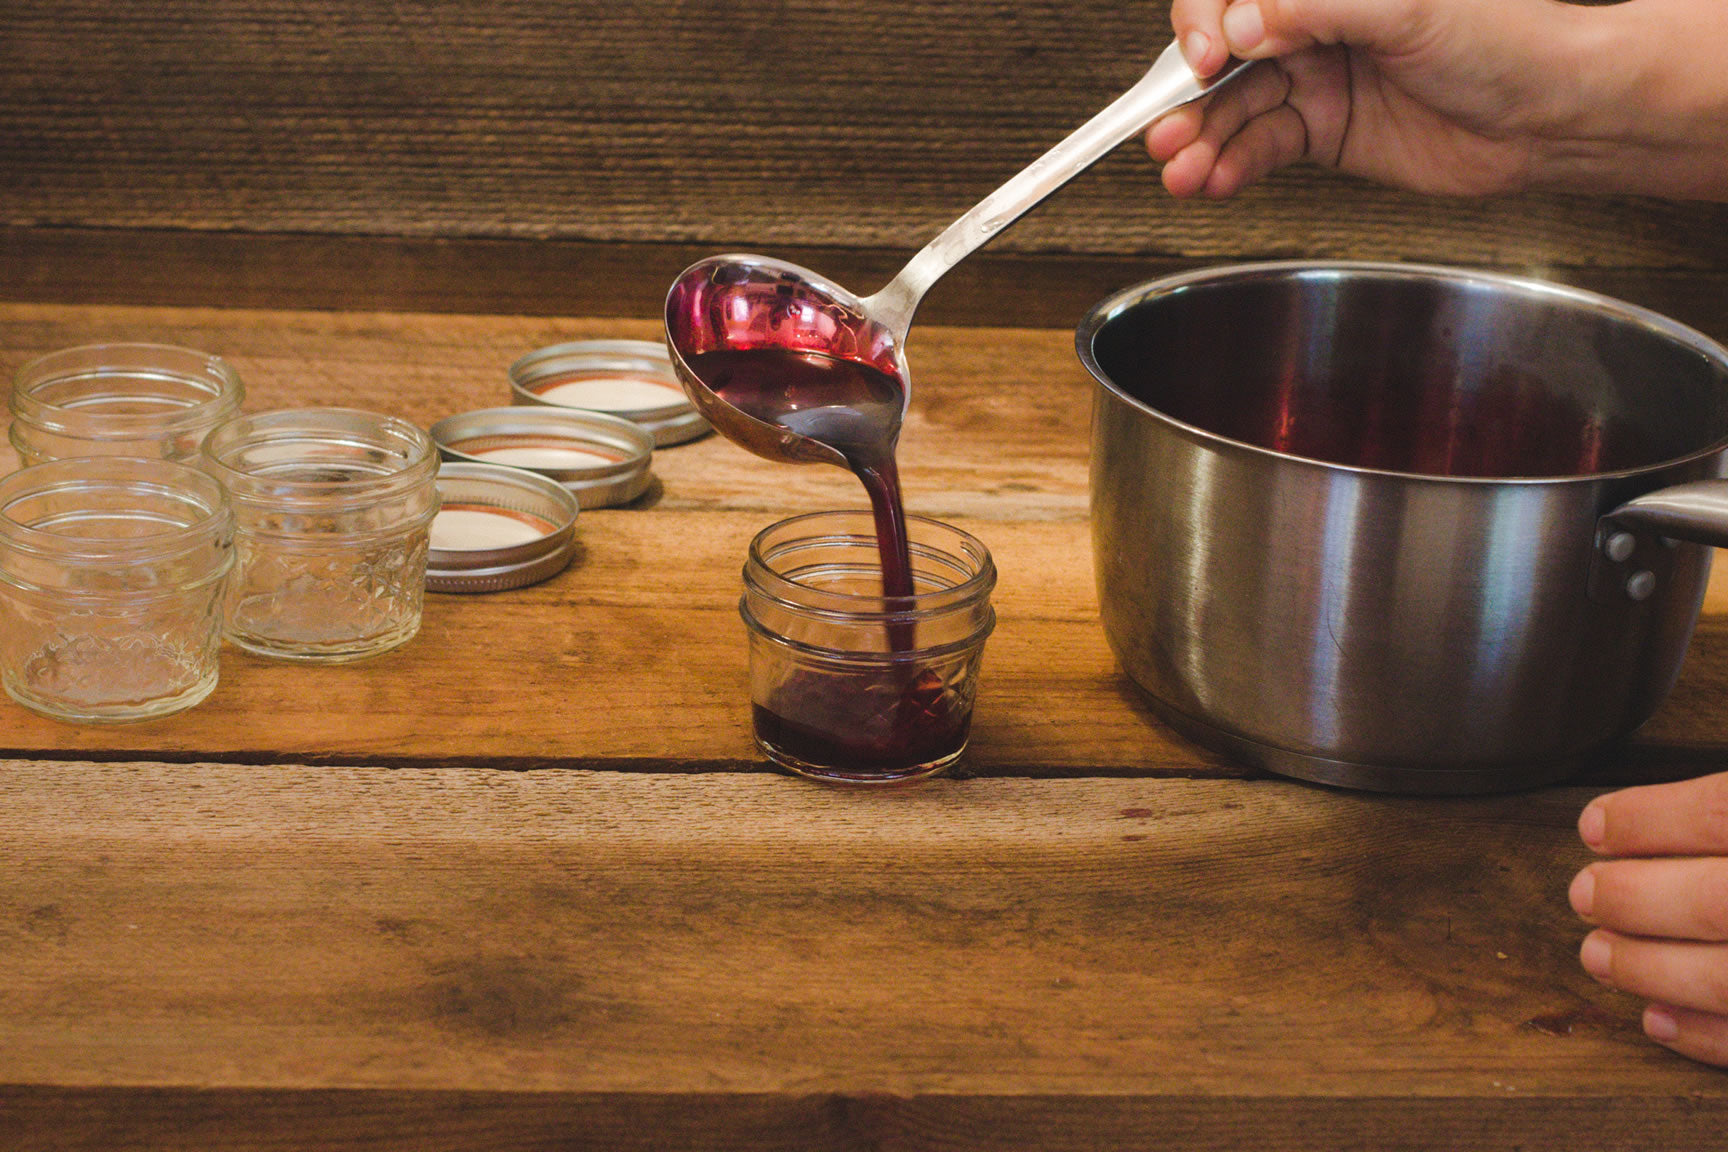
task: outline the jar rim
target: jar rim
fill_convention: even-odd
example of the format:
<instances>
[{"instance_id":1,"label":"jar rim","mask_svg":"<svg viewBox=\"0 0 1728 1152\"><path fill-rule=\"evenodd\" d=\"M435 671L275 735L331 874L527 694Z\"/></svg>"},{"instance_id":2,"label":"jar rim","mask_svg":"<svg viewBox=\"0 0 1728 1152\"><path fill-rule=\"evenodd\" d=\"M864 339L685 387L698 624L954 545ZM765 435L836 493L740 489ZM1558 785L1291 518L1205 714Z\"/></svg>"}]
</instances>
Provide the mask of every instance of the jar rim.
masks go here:
<instances>
[{"instance_id":1,"label":"jar rim","mask_svg":"<svg viewBox=\"0 0 1728 1152\"><path fill-rule=\"evenodd\" d=\"M218 425L204 441L199 454L204 467L222 483L233 501L250 506L282 507L311 504L323 509L339 509L370 503L393 494L435 484L438 462L437 448L426 431L399 417L352 408L324 407L274 410L235 418ZM337 438L352 447L377 450L397 465L374 476L309 479L267 474L236 467L231 457L242 448L266 444L315 443L319 437ZM315 455L304 462L318 463Z\"/></svg>"},{"instance_id":2,"label":"jar rim","mask_svg":"<svg viewBox=\"0 0 1728 1152\"><path fill-rule=\"evenodd\" d=\"M148 556L167 560L203 548L232 530L233 514L228 496L215 478L192 466L164 459L109 456L67 458L33 465L0 478L0 535L10 548L38 557L84 560L124 560ZM11 510L23 499L79 484L98 486L108 491L129 490L161 496L176 491L193 497L183 503L204 513L194 520L133 536L97 536L46 530L14 518Z\"/></svg>"},{"instance_id":3,"label":"jar rim","mask_svg":"<svg viewBox=\"0 0 1728 1152\"><path fill-rule=\"evenodd\" d=\"M866 510L832 510L795 515L762 529L750 542L743 575L747 587L796 612L886 624L908 622L973 605L990 595L998 577L992 556L981 540L960 528L926 516L908 515L905 522L916 574L919 558L943 557L968 575L954 583L901 597L832 591L818 588L785 574L771 562L796 549L814 547L826 541L860 545L867 539L873 550L877 539L872 513ZM823 521L838 525L842 523L869 525L868 532L816 531ZM940 545L927 539L930 532L948 537ZM915 538L915 529L923 530L927 538Z\"/></svg>"},{"instance_id":4,"label":"jar rim","mask_svg":"<svg viewBox=\"0 0 1728 1152\"><path fill-rule=\"evenodd\" d=\"M45 432L96 441L123 441L177 433L217 424L238 412L245 395L244 384L235 369L219 356L180 345L146 342L101 342L63 348L32 358L15 371L8 405L17 424ZM74 379L109 375L154 376L178 381L208 393L206 397L170 410L147 413L118 413L51 402L36 395L40 388Z\"/></svg>"}]
</instances>

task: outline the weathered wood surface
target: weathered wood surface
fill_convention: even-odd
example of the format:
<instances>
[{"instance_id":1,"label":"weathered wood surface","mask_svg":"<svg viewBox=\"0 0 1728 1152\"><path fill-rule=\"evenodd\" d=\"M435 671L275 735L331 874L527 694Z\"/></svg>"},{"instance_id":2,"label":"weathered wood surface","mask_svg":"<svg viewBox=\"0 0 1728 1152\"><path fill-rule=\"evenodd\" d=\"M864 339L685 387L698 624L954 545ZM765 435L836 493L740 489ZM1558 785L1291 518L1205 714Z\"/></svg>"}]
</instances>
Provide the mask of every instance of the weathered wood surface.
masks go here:
<instances>
[{"instance_id":1,"label":"weathered wood surface","mask_svg":"<svg viewBox=\"0 0 1728 1152\"><path fill-rule=\"evenodd\" d=\"M1580 927L1564 906L1564 882L1586 856L1571 829L1586 789L1460 802L1364 797L1268 781L968 780L884 795L837 792L769 776L10 762L0 774L0 1143L9 1148L870 1148L1663 1149L1711 1147L1728 1115L1728 1079L1642 1041L1631 999L1599 988L1575 964Z\"/></svg>"},{"instance_id":2,"label":"weathered wood surface","mask_svg":"<svg viewBox=\"0 0 1728 1152\"><path fill-rule=\"evenodd\" d=\"M24 0L0 6L0 225L13 274L0 278L7 299L362 306L594 314L596 301L623 296L640 315L687 255L740 247L821 257L821 267L870 287L940 228L1126 88L1170 35L1164 5L1073 2L900 4L853 0L743 6L723 0L516 0L502 4L398 4L375 0L175 0L121 7L97 0ZM1309 170L1290 170L1231 203L1172 203L1143 153L1130 143L992 244L991 253L1046 290L989 291L984 280L939 287L930 307L962 322L1063 323L1044 294L1058 293L1068 311L1126 262L1145 270L1275 256L1423 260L1537 271L1562 280L1605 280L1643 302L1658 299L1666 276L1719 285L1728 266L1728 207L1538 194L1481 201L1422 199ZM621 286L580 280L590 245L627 245L648 256L608 267ZM1065 274L1040 277L1042 260Z\"/></svg>"},{"instance_id":3,"label":"weathered wood surface","mask_svg":"<svg viewBox=\"0 0 1728 1152\"><path fill-rule=\"evenodd\" d=\"M860 501L838 470L774 468L713 439L656 454L657 490L638 507L584 513L577 565L545 586L493 597L430 596L424 633L403 651L351 668L297 669L226 652L218 692L182 717L110 730L54 724L1 701L0 837L0 1149L63 1150L730 1148L1663 1150L1715 1147L1728 1123L1728 1082L1641 1039L1637 1003L1584 977L1564 885L1584 858L1571 825L1598 785L1728 768L1728 584L1718 582L1674 697L1591 786L1439 802L1343 794L1259 777L1186 745L1152 718L1115 668L1097 623L1084 509L1089 385L1072 352L1072 325L1107 292L1177 267L1280 256L1424 260L1531 271L1643 302L1728 340L1728 209L1560 196L1430 202L1307 171L1285 173L1232 204L1173 204L1129 145L938 285L910 345L918 386L901 453L911 507L980 534L1002 570L967 778L884 796L831 792L764 772L748 740L737 572L749 535L781 515ZM250 409L340 402L419 421L505 400L504 367L524 351L562 339L657 335L652 318L675 270L716 249L772 250L869 291L941 226L1115 95L1168 35L1160 6L1038 2L725 4L712 0L403 5L373 0L169 0L150 6L32 0L0 6L0 301L0 379L33 353L96 339L166 339L228 356L247 379Z\"/></svg>"},{"instance_id":4,"label":"weathered wood surface","mask_svg":"<svg viewBox=\"0 0 1728 1152\"><path fill-rule=\"evenodd\" d=\"M975 777L885 796L831 792L764 772L748 741L736 574L748 536L785 513L857 502L854 481L835 469L774 467L713 439L657 453L658 489L638 507L583 513L578 565L546 585L490 597L430 596L425 632L401 652L351 667L294 668L227 652L216 695L180 717L111 729L54 724L1 701L0 879L0 1148L35 1149L881 1148L1664 1149L1707 1146L1728 1115L1725 1081L1640 1039L1635 1001L1601 990L1579 970L1564 883L1585 857L1571 829L1588 787L1461 802L1367 798L1265 779L1191 748L1153 720L1114 667L1096 620L1084 502L1089 387L1064 330L926 328L910 345L918 383L902 451L911 506L977 531L1003 569L970 762ZM420 421L504 399L504 366L537 345L580 337L655 335L647 321L11 305L0 307L0 374L42 350L94 339L169 339L229 356L249 383L248 408L342 402ZM1728 622L1716 597L1673 700L1601 781L1710 770L1728 764Z\"/></svg>"},{"instance_id":5,"label":"weathered wood surface","mask_svg":"<svg viewBox=\"0 0 1728 1152\"><path fill-rule=\"evenodd\" d=\"M363 664L328 667L285 665L225 649L219 688L203 705L174 717L130 726L73 726L41 718L0 697L0 750L22 756L412 764L554 765L671 771L760 768L748 731L744 634L736 612L740 566L751 535L785 514L863 504L856 481L838 468L774 466L712 437L655 454L656 489L635 507L584 512L577 527L582 550L572 568L546 584L495 596L428 596L423 633L402 650ZM1066 331L920 329L908 345L917 382L900 452L909 509L972 529L992 550L1000 570L997 629L988 643L968 772L1061 776L1111 774L1243 776L1246 770L1189 746L1154 719L1114 663L1097 620L1087 519L1086 464L1091 387ZM248 409L333 403L391 412L427 426L445 414L507 402L506 366L521 353L555 341L601 336L654 337L655 326L641 321L0 305L0 374L40 351L101 338L167 340L228 356L248 383ZM1627 751L1591 779L1631 781L1728 767L1728 592L1714 597L1673 698Z\"/></svg>"}]
</instances>

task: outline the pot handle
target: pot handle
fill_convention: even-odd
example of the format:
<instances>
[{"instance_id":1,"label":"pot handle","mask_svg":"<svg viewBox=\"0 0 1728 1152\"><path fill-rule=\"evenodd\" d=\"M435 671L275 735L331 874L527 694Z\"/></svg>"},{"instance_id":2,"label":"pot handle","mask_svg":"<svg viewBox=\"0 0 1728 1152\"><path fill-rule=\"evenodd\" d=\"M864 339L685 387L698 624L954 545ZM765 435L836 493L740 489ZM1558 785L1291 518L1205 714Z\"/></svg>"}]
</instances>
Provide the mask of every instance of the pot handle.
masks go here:
<instances>
[{"instance_id":1,"label":"pot handle","mask_svg":"<svg viewBox=\"0 0 1728 1152\"><path fill-rule=\"evenodd\" d=\"M1587 593L1601 603L1643 602L1670 580L1676 558L1673 551L1680 541L1728 549L1728 479L1710 479L1679 484L1651 492L1623 503L1599 519Z\"/></svg>"},{"instance_id":2,"label":"pot handle","mask_svg":"<svg viewBox=\"0 0 1728 1152\"><path fill-rule=\"evenodd\" d=\"M1681 484L1657 490L1623 503L1604 517L1603 547L1612 552L1631 546L1629 541L1614 547L1616 529L1627 531L1646 529L1666 538L1728 549L1728 479L1710 479Z\"/></svg>"}]
</instances>

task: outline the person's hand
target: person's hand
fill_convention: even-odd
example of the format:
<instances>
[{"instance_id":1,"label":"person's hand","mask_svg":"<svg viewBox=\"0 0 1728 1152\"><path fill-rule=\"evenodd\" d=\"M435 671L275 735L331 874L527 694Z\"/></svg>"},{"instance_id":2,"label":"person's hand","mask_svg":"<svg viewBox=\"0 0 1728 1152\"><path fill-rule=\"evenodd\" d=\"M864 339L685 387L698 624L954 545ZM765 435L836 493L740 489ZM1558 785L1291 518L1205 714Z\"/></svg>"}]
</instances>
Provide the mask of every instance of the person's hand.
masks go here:
<instances>
[{"instance_id":1,"label":"person's hand","mask_svg":"<svg viewBox=\"0 0 1728 1152\"><path fill-rule=\"evenodd\" d=\"M1402 188L1435 194L1482 195L1540 188L1728 199L1728 75L1720 61L1728 36L1728 7L1717 0L1650 0L1602 6L1523 0L1173 0L1172 23L1191 68L1210 76L1231 54L1264 62L1206 100L1177 110L1148 129L1144 143L1174 196L1227 197L1282 166L1307 161Z\"/></svg>"},{"instance_id":2,"label":"person's hand","mask_svg":"<svg viewBox=\"0 0 1728 1152\"><path fill-rule=\"evenodd\" d=\"M1190 67L1209 76L1232 53L1242 58L1270 59L1202 105L1189 105L1154 125L1145 138L1151 158L1164 163L1163 182L1174 196L1229 196L1281 166L1305 160L1406 188L1436 193L1477 194L1516 190L1528 183L1533 139L1540 130L1560 78L1543 74L1538 46L1554 36L1545 25L1556 20L1552 0L1456 0L1446 3L1340 0L1236 0L1175 0L1171 17Z\"/></svg>"},{"instance_id":3,"label":"person's hand","mask_svg":"<svg viewBox=\"0 0 1728 1152\"><path fill-rule=\"evenodd\" d=\"M1642 1022L1649 1037L1696 1060L1728 1067L1728 772L1680 783L1632 788L1599 797L1586 806L1579 820L1579 835L1595 852L1617 858L1590 864L1574 878L1568 895L1575 912L1597 927L1583 942L1580 962L1597 980L1650 1001Z\"/></svg>"}]
</instances>

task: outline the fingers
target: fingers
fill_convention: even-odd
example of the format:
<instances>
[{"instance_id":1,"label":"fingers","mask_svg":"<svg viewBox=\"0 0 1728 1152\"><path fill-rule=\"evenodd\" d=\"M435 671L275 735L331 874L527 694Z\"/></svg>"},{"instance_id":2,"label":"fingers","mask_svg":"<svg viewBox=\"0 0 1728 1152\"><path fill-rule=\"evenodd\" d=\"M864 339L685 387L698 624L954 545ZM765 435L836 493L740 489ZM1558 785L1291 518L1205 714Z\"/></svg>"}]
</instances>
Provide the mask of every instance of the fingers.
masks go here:
<instances>
[{"instance_id":1,"label":"fingers","mask_svg":"<svg viewBox=\"0 0 1728 1152\"><path fill-rule=\"evenodd\" d=\"M1606 985L1666 1005L1719 1016L1728 1016L1728 945L1674 940L1651 940L1598 929L1587 936L1580 950L1580 961L1587 972Z\"/></svg>"},{"instance_id":2,"label":"fingers","mask_svg":"<svg viewBox=\"0 0 1728 1152\"><path fill-rule=\"evenodd\" d=\"M1217 71L1231 55L1249 60L1283 55L1317 43L1306 27L1311 18L1300 1L1278 0L1175 0L1171 9L1172 24L1188 65L1201 77Z\"/></svg>"},{"instance_id":3,"label":"fingers","mask_svg":"<svg viewBox=\"0 0 1728 1152\"><path fill-rule=\"evenodd\" d=\"M1587 805L1578 821L1579 834L1586 844L1599 853L1613 856L1728 855L1728 772L1681 782L1631 788L1598 797Z\"/></svg>"},{"instance_id":4,"label":"fingers","mask_svg":"<svg viewBox=\"0 0 1728 1152\"><path fill-rule=\"evenodd\" d=\"M1202 77L1216 71L1230 54L1250 60L1279 56L1318 44L1355 43L1372 48L1378 40L1399 30L1397 17L1408 23L1405 4L1337 2L1333 0L1174 0L1171 10L1172 23L1188 63Z\"/></svg>"},{"instance_id":5,"label":"fingers","mask_svg":"<svg viewBox=\"0 0 1728 1152\"><path fill-rule=\"evenodd\" d=\"M1581 945L1580 962L1599 981L1652 1001L1644 1015L1645 1032L1654 1040L1693 1059L1728 1067L1728 773L1678 783L1625 789L1591 800L1579 818L1579 836L1597 852L1622 858L1590 864L1573 879L1568 898L1579 915L1600 926Z\"/></svg>"},{"instance_id":6,"label":"fingers","mask_svg":"<svg viewBox=\"0 0 1728 1152\"><path fill-rule=\"evenodd\" d=\"M1589 922L1622 934L1711 942L1728 942L1728 858L1629 859L1592 864L1580 872L1573 881L1568 895L1575 911Z\"/></svg>"},{"instance_id":7,"label":"fingers","mask_svg":"<svg viewBox=\"0 0 1728 1152\"><path fill-rule=\"evenodd\" d=\"M1148 129L1145 142L1152 159L1165 163L1162 179L1167 189L1178 198L1197 195L1228 197L1279 167L1295 162L1305 156L1308 138L1300 114L1283 103L1290 87L1281 69L1265 64L1248 72L1236 84L1215 94L1202 106L1190 105L1173 113Z\"/></svg>"},{"instance_id":8,"label":"fingers","mask_svg":"<svg viewBox=\"0 0 1728 1152\"><path fill-rule=\"evenodd\" d=\"M1199 137L1204 121L1204 104L1189 103L1168 114L1149 127L1145 135L1146 148L1151 159L1162 164L1167 163Z\"/></svg>"},{"instance_id":9,"label":"fingers","mask_svg":"<svg viewBox=\"0 0 1728 1152\"><path fill-rule=\"evenodd\" d=\"M1224 145L1201 192L1211 198L1230 197L1279 168L1303 159L1307 148L1306 128L1299 114L1286 104L1256 118Z\"/></svg>"},{"instance_id":10,"label":"fingers","mask_svg":"<svg viewBox=\"0 0 1728 1152\"><path fill-rule=\"evenodd\" d=\"M1646 1034L1652 1039L1690 1058L1715 1065L1728 1066L1728 1016L1703 1013L1664 1004L1652 1004L1645 1011L1643 1023Z\"/></svg>"},{"instance_id":11,"label":"fingers","mask_svg":"<svg viewBox=\"0 0 1728 1152\"><path fill-rule=\"evenodd\" d=\"M1436 5L1414 0L1376 0L1370 4L1357 0L1231 0L1218 16L1217 25L1231 54L1252 60L1281 55L1319 45L1349 44L1372 52L1404 52L1429 34L1438 21L1458 19L1466 11L1473 15L1505 18L1509 7L1503 0ZM1207 12L1218 0L1189 0L1193 6Z\"/></svg>"},{"instance_id":12,"label":"fingers","mask_svg":"<svg viewBox=\"0 0 1728 1152\"><path fill-rule=\"evenodd\" d=\"M1222 17L1226 0L1175 0L1171 9L1171 20L1185 59L1198 76L1209 76L1221 68L1230 54L1222 29Z\"/></svg>"},{"instance_id":13,"label":"fingers","mask_svg":"<svg viewBox=\"0 0 1728 1152\"><path fill-rule=\"evenodd\" d=\"M1153 159L1164 164L1163 183L1177 198L1199 195L1215 198L1229 197L1277 169L1304 159L1335 165L1340 156L1348 113L1348 65L1342 53L1331 49L1298 54L1252 68L1234 84L1213 94L1206 102L1185 106L1151 126L1146 135L1146 148Z\"/></svg>"}]
</instances>

